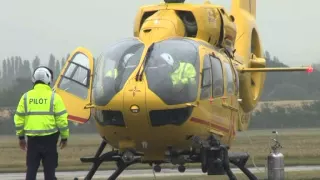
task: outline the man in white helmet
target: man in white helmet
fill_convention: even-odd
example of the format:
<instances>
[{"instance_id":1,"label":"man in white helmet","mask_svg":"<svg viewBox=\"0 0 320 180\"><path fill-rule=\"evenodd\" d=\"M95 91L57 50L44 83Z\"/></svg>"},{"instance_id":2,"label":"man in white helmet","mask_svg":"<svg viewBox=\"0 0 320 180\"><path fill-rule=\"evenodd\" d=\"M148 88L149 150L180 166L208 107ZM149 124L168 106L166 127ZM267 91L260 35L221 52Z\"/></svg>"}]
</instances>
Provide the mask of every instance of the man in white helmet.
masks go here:
<instances>
[{"instance_id":1,"label":"man in white helmet","mask_svg":"<svg viewBox=\"0 0 320 180\"><path fill-rule=\"evenodd\" d=\"M20 100L14 117L14 121L16 129L16 134L19 138L19 144L21 149L27 151L27 161L26 163L27 167L26 180L35 180L41 159L44 171L45 180L52 180L56 179L55 174L55 170L58 164L57 143L60 135L61 136L60 147L62 150L67 144L67 140L69 136L68 120L67 119L68 115L65 106L61 97L52 91L50 86L53 82L53 73L48 67L38 67L34 72L32 78L34 85L33 89L23 94ZM27 142L26 144L25 137L27 136Z\"/></svg>"},{"instance_id":2,"label":"man in white helmet","mask_svg":"<svg viewBox=\"0 0 320 180\"><path fill-rule=\"evenodd\" d=\"M121 63L119 67L121 67L118 69L122 69L126 68L128 63L128 60L135 54L131 53L129 53L124 56L122 61L119 62ZM114 69L107 71L106 75L104 76L108 77L111 77L115 79L118 75L118 70L117 68L114 68ZM134 67L137 65L132 66Z\"/></svg>"},{"instance_id":3,"label":"man in white helmet","mask_svg":"<svg viewBox=\"0 0 320 180\"><path fill-rule=\"evenodd\" d=\"M163 53L160 55L162 59L164 59L171 68L172 72L170 76L173 84L174 91L177 92L181 91L181 88L182 90L184 86L190 83L193 85L197 84L196 83L195 79L196 75L196 71L193 65L190 63L183 61L179 61L174 59L171 54L165 53Z\"/></svg>"}]
</instances>

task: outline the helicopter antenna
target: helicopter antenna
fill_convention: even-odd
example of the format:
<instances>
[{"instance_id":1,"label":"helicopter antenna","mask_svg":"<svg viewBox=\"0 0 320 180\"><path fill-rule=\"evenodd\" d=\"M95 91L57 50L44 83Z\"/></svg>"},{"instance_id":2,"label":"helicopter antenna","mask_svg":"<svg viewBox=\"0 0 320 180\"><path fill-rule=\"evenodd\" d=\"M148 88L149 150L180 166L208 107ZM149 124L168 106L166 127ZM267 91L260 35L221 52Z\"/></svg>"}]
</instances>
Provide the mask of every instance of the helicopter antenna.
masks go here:
<instances>
[{"instance_id":1,"label":"helicopter antenna","mask_svg":"<svg viewBox=\"0 0 320 180\"><path fill-rule=\"evenodd\" d=\"M238 37L240 38L236 39L235 43L245 34L243 33Z\"/></svg>"}]
</instances>

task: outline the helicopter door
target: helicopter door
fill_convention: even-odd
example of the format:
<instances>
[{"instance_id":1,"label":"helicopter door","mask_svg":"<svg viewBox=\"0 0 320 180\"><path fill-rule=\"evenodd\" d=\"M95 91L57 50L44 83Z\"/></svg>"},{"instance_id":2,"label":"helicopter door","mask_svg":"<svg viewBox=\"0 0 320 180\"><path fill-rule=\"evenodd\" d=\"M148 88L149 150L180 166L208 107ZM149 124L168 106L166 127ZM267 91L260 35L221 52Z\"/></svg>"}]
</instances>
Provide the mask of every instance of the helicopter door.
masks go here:
<instances>
[{"instance_id":1,"label":"helicopter door","mask_svg":"<svg viewBox=\"0 0 320 180\"><path fill-rule=\"evenodd\" d=\"M212 71L212 106L214 122L214 128L218 128L219 130L223 132L224 135L227 135L229 133L227 120L229 117L230 110L225 108L221 105L222 100L223 102L224 90L225 92L224 85L224 76L223 67L222 63L220 59L214 56L210 55L209 57L210 57Z\"/></svg>"},{"instance_id":2,"label":"helicopter door","mask_svg":"<svg viewBox=\"0 0 320 180\"><path fill-rule=\"evenodd\" d=\"M204 107L201 113L202 114L202 118L206 120L211 123L207 123L208 127L207 127L210 131L211 129L212 118L213 110L212 105L214 100L211 100L212 82L212 75L211 64L210 60L209 55L205 55L204 57L202 73L201 84L201 88L200 99L201 105L202 103Z\"/></svg>"},{"instance_id":3,"label":"helicopter door","mask_svg":"<svg viewBox=\"0 0 320 180\"><path fill-rule=\"evenodd\" d=\"M93 67L94 63L92 54L86 49L82 47L78 47L69 57L69 58L62 69L56 81L53 90L61 96L66 107L68 114L68 120L74 122L82 124L86 123L89 120L90 116L91 98L92 87Z\"/></svg>"},{"instance_id":4,"label":"helicopter door","mask_svg":"<svg viewBox=\"0 0 320 180\"><path fill-rule=\"evenodd\" d=\"M230 63L224 62L224 66L226 71L227 85L227 98L226 98L224 103L223 104L224 107L230 109L231 113L230 118L230 127L229 131L230 135L230 138L235 136L235 131L236 133L235 126L236 124L234 123L237 123L237 116L238 110L236 107L237 100L237 96L235 82L233 70L232 68L233 68Z\"/></svg>"}]
</instances>

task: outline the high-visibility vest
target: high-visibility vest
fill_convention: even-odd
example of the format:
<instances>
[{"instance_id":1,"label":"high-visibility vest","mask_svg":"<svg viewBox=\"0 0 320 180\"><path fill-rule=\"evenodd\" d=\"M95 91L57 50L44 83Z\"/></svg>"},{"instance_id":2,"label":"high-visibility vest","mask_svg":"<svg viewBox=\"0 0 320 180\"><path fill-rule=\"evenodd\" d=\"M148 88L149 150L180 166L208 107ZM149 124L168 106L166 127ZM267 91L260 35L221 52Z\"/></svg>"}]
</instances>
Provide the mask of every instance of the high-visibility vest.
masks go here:
<instances>
[{"instance_id":1,"label":"high-visibility vest","mask_svg":"<svg viewBox=\"0 0 320 180\"><path fill-rule=\"evenodd\" d=\"M108 72L104 75L107 77L109 77L116 78L118 74L118 73L117 69L112 70L106 71Z\"/></svg>"},{"instance_id":2,"label":"high-visibility vest","mask_svg":"<svg viewBox=\"0 0 320 180\"><path fill-rule=\"evenodd\" d=\"M171 74L171 78L174 85L179 83L180 81L183 84L187 84L189 81L190 79L191 83L195 83L196 71L192 64L183 62L180 62L179 68L173 73Z\"/></svg>"},{"instance_id":3,"label":"high-visibility vest","mask_svg":"<svg viewBox=\"0 0 320 180\"><path fill-rule=\"evenodd\" d=\"M16 130L16 135L20 137L23 136L42 136L49 135L55 133L59 130L62 139L66 139L69 137L68 118L67 120L68 114L64 104L60 95L57 94L51 90L50 86L43 84L36 84L33 89L27 92L22 96L20 100L14 117L14 121Z\"/></svg>"}]
</instances>

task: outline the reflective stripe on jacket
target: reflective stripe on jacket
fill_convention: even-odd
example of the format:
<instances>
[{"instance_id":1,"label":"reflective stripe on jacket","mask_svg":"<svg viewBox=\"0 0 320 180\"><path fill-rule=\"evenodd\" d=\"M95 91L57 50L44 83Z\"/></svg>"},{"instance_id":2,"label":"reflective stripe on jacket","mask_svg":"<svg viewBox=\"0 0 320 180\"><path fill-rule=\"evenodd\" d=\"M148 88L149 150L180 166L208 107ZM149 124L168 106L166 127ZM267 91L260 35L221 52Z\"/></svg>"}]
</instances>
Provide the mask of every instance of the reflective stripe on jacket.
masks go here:
<instances>
[{"instance_id":1,"label":"reflective stripe on jacket","mask_svg":"<svg viewBox=\"0 0 320 180\"><path fill-rule=\"evenodd\" d=\"M172 72L171 78L174 85L179 83L179 82L183 84L188 84L190 79L191 83L195 83L196 71L192 64L183 62L180 62L179 68L173 73Z\"/></svg>"},{"instance_id":2,"label":"reflective stripe on jacket","mask_svg":"<svg viewBox=\"0 0 320 180\"><path fill-rule=\"evenodd\" d=\"M59 130L61 135L61 139L65 139L69 137L68 119L67 121L68 114L66 110L65 106L59 94L54 93L48 85L42 84L36 84L34 88L23 95L20 100L14 117L14 121L16 129L16 134L19 136L25 136L23 135L32 136L42 136L49 135L55 133Z\"/></svg>"}]
</instances>

